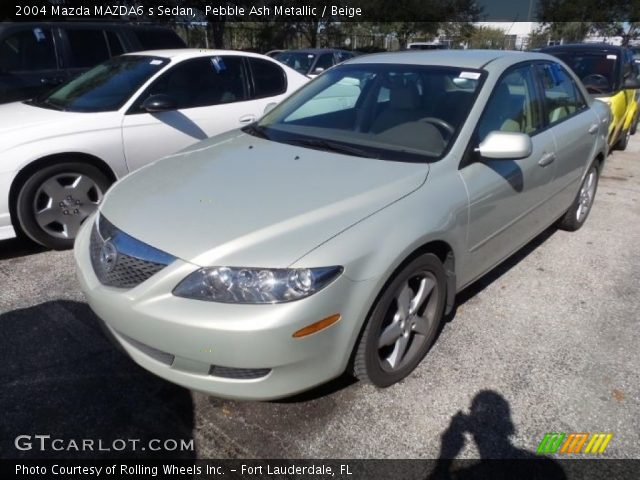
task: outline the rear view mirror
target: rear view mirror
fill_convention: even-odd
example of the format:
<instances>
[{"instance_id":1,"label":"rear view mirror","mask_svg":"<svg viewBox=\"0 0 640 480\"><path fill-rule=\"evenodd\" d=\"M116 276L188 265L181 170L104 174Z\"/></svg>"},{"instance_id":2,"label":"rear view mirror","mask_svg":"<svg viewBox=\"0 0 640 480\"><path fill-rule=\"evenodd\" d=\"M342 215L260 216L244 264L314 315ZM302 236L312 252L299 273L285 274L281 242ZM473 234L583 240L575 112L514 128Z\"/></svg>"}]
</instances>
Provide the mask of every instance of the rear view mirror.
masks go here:
<instances>
[{"instance_id":1,"label":"rear view mirror","mask_svg":"<svg viewBox=\"0 0 640 480\"><path fill-rule=\"evenodd\" d=\"M150 113L162 112L169 111L177 109L177 104L176 100L171 97L167 95L161 94L153 95L148 98L144 101L142 105L142 109Z\"/></svg>"},{"instance_id":2,"label":"rear view mirror","mask_svg":"<svg viewBox=\"0 0 640 480\"><path fill-rule=\"evenodd\" d=\"M491 131L474 151L479 152L482 157L492 159L518 159L525 158L531 155L532 151L532 145L531 138L527 134L516 132Z\"/></svg>"}]
</instances>

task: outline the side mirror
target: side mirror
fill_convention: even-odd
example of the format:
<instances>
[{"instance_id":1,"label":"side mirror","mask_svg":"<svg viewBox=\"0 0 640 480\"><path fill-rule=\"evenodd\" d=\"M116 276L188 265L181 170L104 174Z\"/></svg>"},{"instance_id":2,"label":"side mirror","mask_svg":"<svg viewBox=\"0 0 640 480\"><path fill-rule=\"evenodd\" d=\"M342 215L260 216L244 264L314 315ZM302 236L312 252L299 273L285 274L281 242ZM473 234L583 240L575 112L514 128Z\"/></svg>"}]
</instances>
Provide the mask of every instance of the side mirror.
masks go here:
<instances>
[{"instance_id":1,"label":"side mirror","mask_svg":"<svg viewBox=\"0 0 640 480\"><path fill-rule=\"evenodd\" d=\"M623 89L640 89L640 80L636 77L630 75L624 80L623 85Z\"/></svg>"},{"instance_id":2,"label":"side mirror","mask_svg":"<svg viewBox=\"0 0 640 480\"><path fill-rule=\"evenodd\" d=\"M492 159L518 159L525 158L531 155L533 148L531 138L527 134L516 132L491 131L486 137L474 151L479 152L482 157Z\"/></svg>"},{"instance_id":3,"label":"side mirror","mask_svg":"<svg viewBox=\"0 0 640 480\"><path fill-rule=\"evenodd\" d=\"M150 113L162 112L169 111L177 109L177 103L175 99L167 95L161 94L156 94L158 95L153 95L146 99L141 105L142 109Z\"/></svg>"},{"instance_id":4,"label":"side mirror","mask_svg":"<svg viewBox=\"0 0 640 480\"><path fill-rule=\"evenodd\" d=\"M264 112L263 112L265 115L271 111L276 107L277 103L273 102L267 104L264 109Z\"/></svg>"},{"instance_id":5,"label":"side mirror","mask_svg":"<svg viewBox=\"0 0 640 480\"><path fill-rule=\"evenodd\" d=\"M322 73L325 69L321 67L316 67L311 73L311 75L318 75Z\"/></svg>"}]
</instances>

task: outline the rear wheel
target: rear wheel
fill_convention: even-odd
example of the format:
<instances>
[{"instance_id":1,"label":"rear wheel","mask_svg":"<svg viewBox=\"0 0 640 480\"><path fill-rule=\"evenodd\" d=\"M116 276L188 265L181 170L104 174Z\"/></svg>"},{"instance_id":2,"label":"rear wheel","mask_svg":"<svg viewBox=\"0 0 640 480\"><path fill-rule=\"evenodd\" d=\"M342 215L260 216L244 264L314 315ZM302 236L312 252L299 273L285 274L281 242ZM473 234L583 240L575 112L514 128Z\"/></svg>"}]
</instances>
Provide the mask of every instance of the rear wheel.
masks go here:
<instances>
[{"instance_id":1,"label":"rear wheel","mask_svg":"<svg viewBox=\"0 0 640 480\"><path fill-rule=\"evenodd\" d=\"M444 268L438 257L432 254L423 254L412 261L397 273L382 293L372 312L355 352L353 370L354 375L359 379L373 384L379 387L387 387L401 380L411 373L425 356L433 342L441 321L445 304L446 290L446 276Z\"/></svg>"},{"instance_id":2,"label":"rear wheel","mask_svg":"<svg viewBox=\"0 0 640 480\"><path fill-rule=\"evenodd\" d=\"M630 128L621 132L621 136L615 145L615 149L623 151L627 148L632 132L631 131L631 126Z\"/></svg>"},{"instance_id":3,"label":"rear wheel","mask_svg":"<svg viewBox=\"0 0 640 480\"><path fill-rule=\"evenodd\" d=\"M585 177L578 194L572 205L558 223L558 227L564 230L571 231L575 231L582 227L586 220L591 210L597 189L598 179L599 175L597 166L594 162L590 168Z\"/></svg>"},{"instance_id":4,"label":"rear wheel","mask_svg":"<svg viewBox=\"0 0 640 480\"><path fill-rule=\"evenodd\" d=\"M636 133L638 124L640 117L640 113L637 112L632 123L630 127L630 134L633 135Z\"/></svg>"},{"instance_id":5,"label":"rear wheel","mask_svg":"<svg viewBox=\"0 0 640 480\"><path fill-rule=\"evenodd\" d=\"M57 249L71 248L81 225L88 216L96 210L110 184L109 179L98 169L90 165L74 162L67 162L50 166L36 172L26 180L20 189L17 197L16 210L19 226L26 235L36 242L47 247Z\"/></svg>"}]
</instances>

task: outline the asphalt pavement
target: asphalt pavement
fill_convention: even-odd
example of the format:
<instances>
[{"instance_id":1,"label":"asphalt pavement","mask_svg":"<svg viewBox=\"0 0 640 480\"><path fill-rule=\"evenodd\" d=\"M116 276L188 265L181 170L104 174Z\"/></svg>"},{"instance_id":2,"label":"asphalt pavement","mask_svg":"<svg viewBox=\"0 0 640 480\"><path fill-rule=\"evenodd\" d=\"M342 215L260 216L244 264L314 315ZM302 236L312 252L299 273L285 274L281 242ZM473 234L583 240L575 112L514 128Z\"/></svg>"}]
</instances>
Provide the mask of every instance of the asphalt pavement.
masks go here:
<instances>
[{"instance_id":1,"label":"asphalt pavement","mask_svg":"<svg viewBox=\"0 0 640 480\"><path fill-rule=\"evenodd\" d=\"M574 234L550 229L504 264L458 296L456 314L449 318L430 354L410 377L389 389L380 390L345 377L290 400L263 403L222 400L169 384L138 367L104 338L76 283L72 253L47 251L17 240L0 242L0 412L0 457L113 456L113 452L70 453L50 451L18 450L14 445L15 436L43 434L66 439L194 439L195 450L171 454L183 458L434 458L442 454L484 458L533 454L546 432L613 432L605 457L640 458L640 254L640 134L633 137L626 151L610 154L600 182L594 207L585 227ZM116 455L134 457L164 454L126 449Z\"/></svg>"}]
</instances>

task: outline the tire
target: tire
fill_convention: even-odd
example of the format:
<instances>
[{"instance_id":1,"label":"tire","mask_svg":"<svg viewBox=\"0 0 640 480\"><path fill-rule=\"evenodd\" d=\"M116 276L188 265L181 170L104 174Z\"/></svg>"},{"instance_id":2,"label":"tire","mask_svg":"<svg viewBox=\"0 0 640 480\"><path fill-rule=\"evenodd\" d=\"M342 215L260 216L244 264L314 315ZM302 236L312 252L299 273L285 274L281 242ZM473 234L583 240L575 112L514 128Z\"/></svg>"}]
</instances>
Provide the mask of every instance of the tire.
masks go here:
<instances>
[{"instance_id":1,"label":"tire","mask_svg":"<svg viewBox=\"0 0 640 480\"><path fill-rule=\"evenodd\" d=\"M32 240L48 248L59 249L71 248L78 230L83 221L96 210L111 182L99 169L90 165L76 162L66 162L52 165L35 172L23 183L18 193L15 207L19 228Z\"/></svg>"},{"instance_id":2,"label":"tire","mask_svg":"<svg viewBox=\"0 0 640 480\"><path fill-rule=\"evenodd\" d=\"M354 352L353 373L359 380L384 388L398 382L410 374L422 360L430 348L440 326L446 301L446 274L443 266L437 255L426 253L412 260L392 277L381 293L372 311Z\"/></svg>"},{"instance_id":3,"label":"tire","mask_svg":"<svg viewBox=\"0 0 640 480\"><path fill-rule=\"evenodd\" d=\"M623 151L626 150L631 134L631 125L630 128L621 132L621 136L616 143L614 147L617 150Z\"/></svg>"},{"instance_id":4,"label":"tire","mask_svg":"<svg viewBox=\"0 0 640 480\"><path fill-rule=\"evenodd\" d=\"M579 191L572 205L558 222L558 228L568 231L575 231L583 226L592 208L598 186L599 173L597 164L594 162L589 169L582 183Z\"/></svg>"},{"instance_id":5,"label":"tire","mask_svg":"<svg viewBox=\"0 0 640 480\"><path fill-rule=\"evenodd\" d=\"M630 127L630 134L634 136L637 130L638 123L640 119L640 113L637 112L632 123Z\"/></svg>"}]
</instances>

